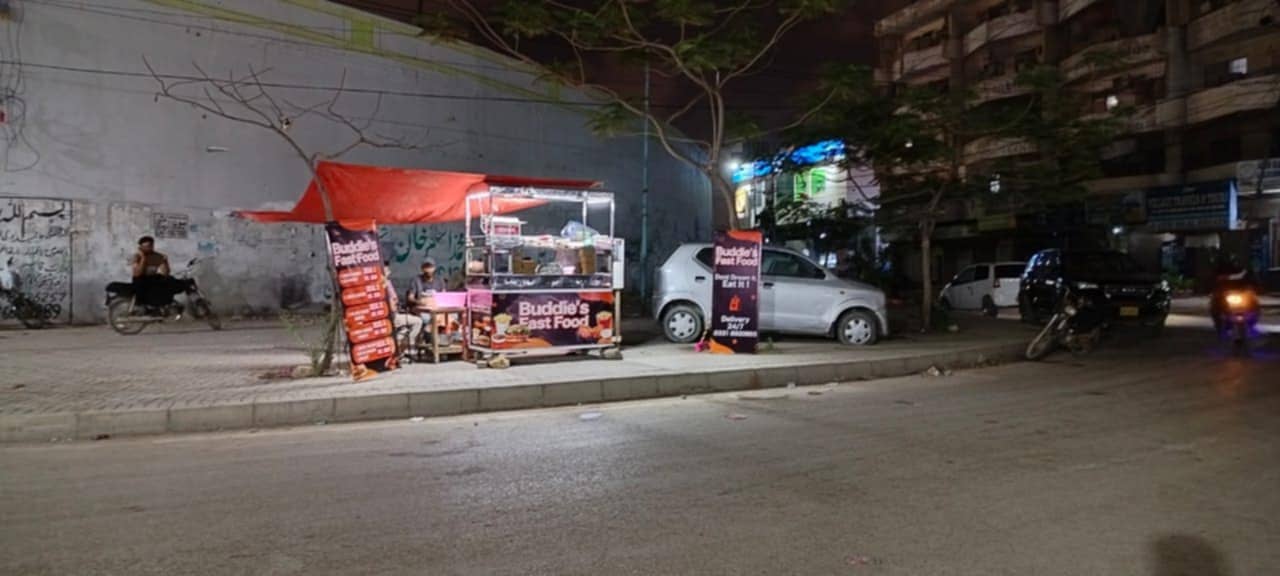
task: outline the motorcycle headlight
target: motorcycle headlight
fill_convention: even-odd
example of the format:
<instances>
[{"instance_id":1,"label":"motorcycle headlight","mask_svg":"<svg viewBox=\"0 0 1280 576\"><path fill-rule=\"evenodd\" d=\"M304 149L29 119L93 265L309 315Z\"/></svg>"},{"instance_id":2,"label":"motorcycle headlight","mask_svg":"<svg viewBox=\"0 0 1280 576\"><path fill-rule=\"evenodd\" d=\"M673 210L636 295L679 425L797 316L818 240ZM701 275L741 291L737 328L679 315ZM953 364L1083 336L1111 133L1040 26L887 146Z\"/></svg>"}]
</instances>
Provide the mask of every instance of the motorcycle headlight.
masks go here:
<instances>
[{"instance_id":1,"label":"motorcycle headlight","mask_svg":"<svg viewBox=\"0 0 1280 576\"><path fill-rule=\"evenodd\" d=\"M1229 308L1245 308L1249 303L1249 294L1242 292L1230 292L1225 295L1225 300Z\"/></svg>"},{"instance_id":2,"label":"motorcycle headlight","mask_svg":"<svg viewBox=\"0 0 1280 576\"><path fill-rule=\"evenodd\" d=\"M1159 286L1160 291L1168 293L1171 292L1171 287L1168 281L1162 280Z\"/></svg>"}]
</instances>

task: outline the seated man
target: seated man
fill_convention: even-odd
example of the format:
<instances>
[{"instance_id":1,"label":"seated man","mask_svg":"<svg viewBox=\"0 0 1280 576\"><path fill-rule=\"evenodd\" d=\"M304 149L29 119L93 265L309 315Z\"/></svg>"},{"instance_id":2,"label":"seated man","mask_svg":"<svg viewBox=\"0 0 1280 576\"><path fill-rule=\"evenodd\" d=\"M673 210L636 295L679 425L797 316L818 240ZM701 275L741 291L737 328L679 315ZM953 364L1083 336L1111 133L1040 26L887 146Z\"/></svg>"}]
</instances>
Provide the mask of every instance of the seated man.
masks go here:
<instances>
[{"instance_id":1,"label":"seated man","mask_svg":"<svg viewBox=\"0 0 1280 576\"><path fill-rule=\"evenodd\" d=\"M399 355L403 356L407 349L415 343L423 327L423 321L420 317L402 312L399 299L390 277L390 262L384 262L384 275L386 283L386 294L391 313L391 319L396 332L399 333L403 330L407 330L408 345L404 345L397 336L397 344L401 349L397 351Z\"/></svg>"},{"instance_id":2,"label":"seated man","mask_svg":"<svg viewBox=\"0 0 1280 576\"><path fill-rule=\"evenodd\" d=\"M444 280L436 274L437 268L435 261L428 256L421 264L421 274L415 278L407 294L409 305L409 312L416 314L429 326L433 323L433 317L429 309L434 305L434 295L445 290ZM429 343L435 334L435 327L428 327L425 333L425 342ZM434 321L438 324L442 318Z\"/></svg>"},{"instance_id":3,"label":"seated man","mask_svg":"<svg viewBox=\"0 0 1280 576\"><path fill-rule=\"evenodd\" d=\"M171 278L169 261L165 255L156 251L154 237L144 236L138 240L138 249L130 260L133 282L138 302L147 307L163 307L172 303L174 295L181 291L178 283Z\"/></svg>"}]
</instances>

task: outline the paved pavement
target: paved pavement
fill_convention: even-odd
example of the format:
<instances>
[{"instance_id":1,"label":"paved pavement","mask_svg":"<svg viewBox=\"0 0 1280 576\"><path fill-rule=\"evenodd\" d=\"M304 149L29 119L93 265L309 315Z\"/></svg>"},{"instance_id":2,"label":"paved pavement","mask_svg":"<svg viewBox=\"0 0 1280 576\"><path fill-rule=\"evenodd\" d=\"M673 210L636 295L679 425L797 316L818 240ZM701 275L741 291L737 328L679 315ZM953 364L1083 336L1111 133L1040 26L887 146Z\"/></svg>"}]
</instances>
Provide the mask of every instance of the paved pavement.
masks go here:
<instances>
[{"instance_id":1,"label":"paved pavement","mask_svg":"<svg viewBox=\"0 0 1280 576\"><path fill-rule=\"evenodd\" d=\"M1022 363L934 378L922 376L827 386L436 419L52 445L0 447L0 573L39 576L49 574L505 575L526 574L759 574L1224 576L1274 574L1280 559L1280 353L1273 344L1244 359L1227 354L1205 333L1174 330L1156 345L1118 339L1082 360L1056 354L1049 363Z\"/></svg>"},{"instance_id":2,"label":"paved pavement","mask_svg":"<svg viewBox=\"0 0 1280 576\"><path fill-rule=\"evenodd\" d=\"M277 323L239 323L220 333L194 324L160 325L133 337L118 336L105 327L0 332L0 441L23 441L259 427L449 414L651 397L663 395L828 382L840 378L853 379L902 375L921 371L933 364L960 365L1013 356L1029 336L1027 327L971 317L960 333L890 340L869 348L849 348L824 340L786 339L764 355L727 357L693 353L690 347L651 342L627 349L625 360L578 359L518 363L508 370L482 370L464 362L410 366L398 372L356 384L346 377L303 379L263 379L306 361L303 346Z\"/></svg>"}]
</instances>

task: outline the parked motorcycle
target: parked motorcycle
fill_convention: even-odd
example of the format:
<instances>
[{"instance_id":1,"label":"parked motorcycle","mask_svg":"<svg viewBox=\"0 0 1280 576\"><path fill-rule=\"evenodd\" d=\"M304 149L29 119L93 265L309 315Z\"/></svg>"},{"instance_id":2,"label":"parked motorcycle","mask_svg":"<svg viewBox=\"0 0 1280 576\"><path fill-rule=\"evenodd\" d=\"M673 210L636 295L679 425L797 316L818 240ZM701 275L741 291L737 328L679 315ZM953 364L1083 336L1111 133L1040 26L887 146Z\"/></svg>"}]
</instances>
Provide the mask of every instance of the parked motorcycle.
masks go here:
<instances>
[{"instance_id":1,"label":"parked motorcycle","mask_svg":"<svg viewBox=\"0 0 1280 576\"><path fill-rule=\"evenodd\" d=\"M20 321L23 326L29 329L38 329L46 327L49 319L57 316L57 310L51 306L43 305L27 296L18 290L0 288L0 318L14 318Z\"/></svg>"},{"instance_id":2,"label":"parked motorcycle","mask_svg":"<svg viewBox=\"0 0 1280 576\"><path fill-rule=\"evenodd\" d=\"M1260 314L1260 303L1253 285L1247 279L1245 273L1219 277L1215 290L1210 302L1210 311L1219 337L1225 340L1229 339L1238 349L1246 346L1250 335L1254 333Z\"/></svg>"},{"instance_id":3,"label":"parked motorcycle","mask_svg":"<svg viewBox=\"0 0 1280 576\"><path fill-rule=\"evenodd\" d=\"M188 312L194 319L206 321L213 330L221 330L222 326L220 319L214 312L210 303L191 276L192 272L200 260L194 259L188 263L186 270L173 276L176 288L181 287L181 294L186 304L174 300L163 306L150 306L139 303L133 283L113 282L106 287L106 301L108 321L113 330L122 335L131 335L138 334L150 324L179 321Z\"/></svg>"},{"instance_id":4,"label":"parked motorcycle","mask_svg":"<svg viewBox=\"0 0 1280 576\"><path fill-rule=\"evenodd\" d=\"M1091 290L1067 285L1063 289L1063 293L1058 310L1035 338L1029 344L1025 352L1025 357L1030 360L1042 359L1058 347L1065 347L1074 354L1083 354L1091 351L1099 340L1106 327L1106 319L1097 302L1099 294L1091 294Z\"/></svg>"}]
</instances>

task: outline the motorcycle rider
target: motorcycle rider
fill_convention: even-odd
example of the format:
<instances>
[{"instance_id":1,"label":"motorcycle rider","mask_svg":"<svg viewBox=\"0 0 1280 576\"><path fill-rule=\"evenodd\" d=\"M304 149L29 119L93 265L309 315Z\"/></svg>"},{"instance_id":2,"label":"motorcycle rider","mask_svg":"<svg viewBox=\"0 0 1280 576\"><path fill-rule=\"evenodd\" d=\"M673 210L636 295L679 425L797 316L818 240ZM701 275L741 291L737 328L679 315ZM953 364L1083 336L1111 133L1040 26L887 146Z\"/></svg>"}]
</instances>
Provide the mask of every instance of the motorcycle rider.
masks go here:
<instances>
[{"instance_id":1,"label":"motorcycle rider","mask_svg":"<svg viewBox=\"0 0 1280 576\"><path fill-rule=\"evenodd\" d=\"M1222 324L1223 314L1226 308L1226 293L1232 290L1241 290L1256 291L1255 279L1250 268L1240 263L1235 255L1224 252L1218 254L1214 285L1212 291L1210 299L1210 312L1217 330L1221 332L1223 328Z\"/></svg>"},{"instance_id":2,"label":"motorcycle rider","mask_svg":"<svg viewBox=\"0 0 1280 576\"><path fill-rule=\"evenodd\" d=\"M6 260L3 268L0 268L0 293L19 291L21 286L21 280L15 269L15 260L11 257Z\"/></svg>"},{"instance_id":3,"label":"motorcycle rider","mask_svg":"<svg viewBox=\"0 0 1280 576\"><path fill-rule=\"evenodd\" d=\"M140 303L147 307L162 307L173 303L173 296L181 291L177 283L170 275L170 266L167 256L155 250L155 239L150 236L142 236L138 242L138 249L130 259L133 283Z\"/></svg>"}]
</instances>

